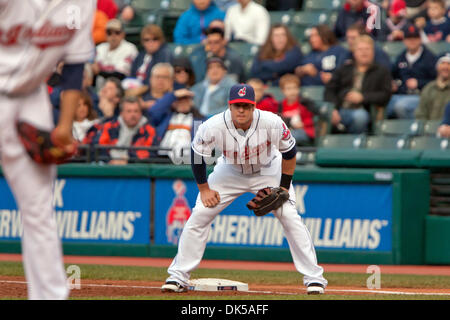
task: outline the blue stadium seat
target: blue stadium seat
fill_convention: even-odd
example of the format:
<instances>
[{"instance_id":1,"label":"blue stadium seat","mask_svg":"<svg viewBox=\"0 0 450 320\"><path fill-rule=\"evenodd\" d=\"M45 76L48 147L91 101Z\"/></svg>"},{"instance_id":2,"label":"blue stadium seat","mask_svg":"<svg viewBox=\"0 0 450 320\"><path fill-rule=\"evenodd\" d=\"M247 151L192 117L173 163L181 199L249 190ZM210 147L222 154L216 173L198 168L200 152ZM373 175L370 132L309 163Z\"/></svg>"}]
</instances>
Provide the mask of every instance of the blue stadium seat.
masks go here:
<instances>
[{"instance_id":1,"label":"blue stadium seat","mask_svg":"<svg viewBox=\"0 0 450 320\"><path fill-rule=\"evenodd\" d=\"M407 137L399 137L377 136L369 136L368 138L367 136L366 147L368 149L404 149L408 148L408 142L409 142Z\"/></svg>"},{"instance_id":2,"label":"blue stadium seat","mask_svg":"<svg viewBox=\"0 0 450 320\"><path fill-rule=\"evenodd\" d=\"M335 149L348 148L356 148L354 149L364 148L367 137L365 135L345 134L329 134L320 138L318 144L319 148L331 148Z\"/></svg>"},{"instance_id":3,"label":"blue stadium seat","mask_svg":"<svg viewBox=\"0 0 450 320\"><path fill-rule=\"evenodd\" d=\"M376 123L375 133L376 135L393 136L403 136L401 135L410 136L417 136L422 134L424 125L422 121L418 120L400 119L385 119Z\"/></svg>"},{"instance_id":4,"label":"blue stadium seat","mask_svg":"<svg viewBox=\"0 0 450 320\"><path fill-rule=\"evenodd\" d=\"M320 11L324 11L339 10L342 6L344 2L344 0L307 0L304 2L303 9L305 11L311 11L315 10Z\"/></svg>"}]
</instances>

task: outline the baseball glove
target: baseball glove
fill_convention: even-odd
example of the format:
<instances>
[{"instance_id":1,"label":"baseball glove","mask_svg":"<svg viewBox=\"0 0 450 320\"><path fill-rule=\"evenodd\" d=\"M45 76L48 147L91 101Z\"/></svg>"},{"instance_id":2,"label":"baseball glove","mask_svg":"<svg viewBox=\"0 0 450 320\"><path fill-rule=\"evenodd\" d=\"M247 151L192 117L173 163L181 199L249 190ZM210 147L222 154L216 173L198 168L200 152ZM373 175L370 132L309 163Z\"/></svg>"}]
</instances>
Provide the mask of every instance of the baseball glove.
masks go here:
<instances>
[{"instance_id":1,"label":"baseball glove","mask_svg":"<svg viewBox=\"0 0 450 320\"><path fill-rule=\"evenodd\" d=\"M247 207L254 212L256 216L263 216L281 207L289 198L289 193L284 189L280 187L273 188L267 187L258 191L255 197L247 203Z\"/></svg>"},{"instance_id":2,"label":"baseball glove","mask_svg":"<svg viewBox=\"0 0 450 320\"><path fill-rule=\"evenodd\" d=\"M40 130L28 123L24 122L18 122L16 125L19 137L27 152L34 161L40 164L60 164L66 162L74 155L77 153L77 145L74 141L73 145L64 146L56 141L54 137L54 130L51 132Z\"/></svg>"}]
</instances>

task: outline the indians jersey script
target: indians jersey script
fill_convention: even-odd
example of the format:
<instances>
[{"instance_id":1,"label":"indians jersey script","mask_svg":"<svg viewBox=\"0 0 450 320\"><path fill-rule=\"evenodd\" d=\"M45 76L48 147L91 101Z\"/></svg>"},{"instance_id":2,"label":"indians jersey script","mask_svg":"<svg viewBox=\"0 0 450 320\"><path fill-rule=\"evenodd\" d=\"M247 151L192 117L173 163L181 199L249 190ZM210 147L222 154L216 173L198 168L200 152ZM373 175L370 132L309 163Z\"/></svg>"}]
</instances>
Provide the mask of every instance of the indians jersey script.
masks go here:
<instances>
[{"instance_id":1,"label":"indians jersey script","mask_svg":"<svg viewBox=\"0 0 450 320\"><path fill-rule=\"evenodd\" d=\"M58 62L63 61L70 64L83 63L93 58L94 48L92 37L92 21L96 6L96 0L22 0L18 1L0 0L0 92L12 95L26 94L35 90L53 71Z\"/></svg>"},{"instance_id":2,"label":"indians jersey script","mask_svg":"<svg viewBox=\"0 0 450 320\"><path fill-rule=\"evenodd\" d=\"M270 167L272 161L278 154L290 151L295 145L295 141L286 125L279 116L270 112L255 109L253 113L253 120L249 129L245 132L240 129L236 129L231 118L231 113L229 109L210 118L199 126L192 143L192 149L198 154L205 157L210 157L215 148L219 149L222 153L221 162L232 165L233 168L244 174L263 173L262 169Z\"/></svg>"}]
</instances>

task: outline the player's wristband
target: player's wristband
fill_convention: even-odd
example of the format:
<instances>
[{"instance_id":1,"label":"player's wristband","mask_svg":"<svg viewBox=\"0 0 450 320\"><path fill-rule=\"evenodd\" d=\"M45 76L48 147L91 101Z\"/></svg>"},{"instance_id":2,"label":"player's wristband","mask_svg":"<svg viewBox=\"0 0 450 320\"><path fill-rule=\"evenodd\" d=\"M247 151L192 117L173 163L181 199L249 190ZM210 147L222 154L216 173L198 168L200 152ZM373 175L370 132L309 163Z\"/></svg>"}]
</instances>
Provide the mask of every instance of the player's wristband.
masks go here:
<instances>
[{"instance_id":1,"label":"player's wristband","mask_svg":"<svg viewBox=\"0 0 450 320\"><path fill-rule=\"evenodd\" d=\"M281 176L280 187L283 187L287 189L288 191L290 188L290 186L292 179L293 176L292 175L288 175L283 173Z\"/></svg>"}]
</instances>

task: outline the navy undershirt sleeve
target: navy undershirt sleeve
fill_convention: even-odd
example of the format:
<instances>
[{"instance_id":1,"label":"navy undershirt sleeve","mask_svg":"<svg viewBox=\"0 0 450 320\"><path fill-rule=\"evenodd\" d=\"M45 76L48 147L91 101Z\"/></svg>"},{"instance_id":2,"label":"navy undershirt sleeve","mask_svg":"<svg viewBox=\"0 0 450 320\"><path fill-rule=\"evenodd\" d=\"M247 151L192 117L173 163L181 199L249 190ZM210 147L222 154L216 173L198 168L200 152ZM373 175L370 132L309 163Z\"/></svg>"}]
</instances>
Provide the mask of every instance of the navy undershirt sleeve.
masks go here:
<instances>
[{"instance_id":1,"label":"navy undershirt sleeve","mask_svg":"<svg viewBox=\"0 0 450 320\"><path fill-rule=\"evenodd\" d=\"M286 160L289 160L296 156L297 152L296 146L294 145L295 146L288 151L284 153L282 153L282 158Z\"/></svg>"},{"instance_id":2,"label":"navy undershirt sleeve","mask_svg":"<svg viewBox=\"0 0 450 320\"><path fill-rule=\"evenodd\" d=\"M191 147L191 167L194 175L195 181L196 179L197 184L203 184L207 182L206 169L206 164L203 158L203 156L201 156L195 153L193 149Z\"/></svg>"},{"instance_id":3,"label":"navy undershirt sleeve","mask_svg":"<svg viewBox=\"0 0 450 320\"><path fill-rule=\"evenodd\" d=\"M84 68L84 64L65 64L62 71L62 75L61 86L63 91L66 90L81 90L82 88L82 84Z\"/></svg>"}]
</instances>

